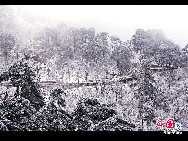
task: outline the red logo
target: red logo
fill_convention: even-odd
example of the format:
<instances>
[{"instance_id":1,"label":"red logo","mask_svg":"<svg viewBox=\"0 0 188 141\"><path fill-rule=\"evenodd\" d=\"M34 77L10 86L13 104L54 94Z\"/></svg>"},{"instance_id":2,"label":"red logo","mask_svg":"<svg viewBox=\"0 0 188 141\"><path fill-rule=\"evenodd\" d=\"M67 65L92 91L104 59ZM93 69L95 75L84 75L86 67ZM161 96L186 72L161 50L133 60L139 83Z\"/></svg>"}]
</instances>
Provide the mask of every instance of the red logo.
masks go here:
<instances>
[{"instance_id":1,"label":"red logo","mask_svg":"<svg viewBox=\"0 0 188 141\"><path fill-rule=\"evenodd\" d=\"M160 127L161 126L162 126L166 123L166 127L169 128L174 128L174 120L172 119L170 119L166 122L161 123L163 122L162 121L158 121L156 125Z\"/></svg>"},{"instance_id":2,"label":"red logo","mask_svg":"<svg viewBox=\"0 0 188 141\"><path fill-rule=\"evenodd\" d=\"M166 127L169 128L174 128L174 120L173 119L169 119L166 123Z\"/></svg>"},{"instance_id":3,"label":"red logo","mask_svg":"<svg viewBox=\"0 0 188 141\"><path fill-rule=\"evenodd\" d=\"M162 123L162 121L159 121L159 123L158 121L156 125L159 126L163 126L165 123L166 122ZM161 124L160 125L160 123L161 123Z\"/></svg>"}]
</instances>

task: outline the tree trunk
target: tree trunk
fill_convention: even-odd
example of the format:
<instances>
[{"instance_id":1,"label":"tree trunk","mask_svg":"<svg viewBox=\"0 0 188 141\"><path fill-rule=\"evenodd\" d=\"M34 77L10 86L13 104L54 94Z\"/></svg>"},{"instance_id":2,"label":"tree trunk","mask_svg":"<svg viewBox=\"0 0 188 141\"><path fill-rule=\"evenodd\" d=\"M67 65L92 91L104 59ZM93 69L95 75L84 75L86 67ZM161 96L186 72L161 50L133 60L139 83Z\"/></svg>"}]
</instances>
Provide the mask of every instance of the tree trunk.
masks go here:
<instances>
[{"instance_id":1,"label":"tree trunk","mask_svg":"<svg viewBox=\"0 0 188 141\"><path fill-rule=\"evenodd\" d=\"M19 86L16 87L16 92L15 96L17 97L19 94Z\"/></svg>"},{"instance_id":2,"label":"tree trunk","mask_svg":"<svg viewBox=\"0 0 188 141\"><path fill-rule=\"evenodd\" d=\"M141 120L142 128L142 132L144 130L144 126L143 115Z\"/></svg>"},{"instance_id":3,"label":"tree trunk","mask_svg":"<svg viewBox=\"0 0 188 141\"><path fill-rule=\"evenodd\" d=\"M85 79L87 83L88 80L88 73L86 71L86 76Z\"/></svg>"}]
</instances>

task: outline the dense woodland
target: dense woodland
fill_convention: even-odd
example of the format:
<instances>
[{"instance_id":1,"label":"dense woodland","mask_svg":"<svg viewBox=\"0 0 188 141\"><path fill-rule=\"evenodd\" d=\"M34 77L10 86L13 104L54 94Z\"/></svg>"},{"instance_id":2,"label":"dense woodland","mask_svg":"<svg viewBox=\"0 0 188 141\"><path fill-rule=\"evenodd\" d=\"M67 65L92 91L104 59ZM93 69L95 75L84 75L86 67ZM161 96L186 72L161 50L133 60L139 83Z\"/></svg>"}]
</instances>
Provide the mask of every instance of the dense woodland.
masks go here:
<instances>
[{"instance_id":1,"label":"dense woodland","mask_svg":"<svg viewBox=\"0 0 188 141\"><path fill-rule=\"evenodd\" d=\"M156 124L160 116L165 120L172 118L177 122L181 123L183 130L188 130L188 45L182 48L166 37L163 31L154 29L142 30L144 29L137 29L131 39L122 42L119 37L106 32L96 33L94 28L87 29L83 28L76 28L60 23L55 26L42 26L28 23L15 14L13 10L8 6L0 6L0 94L0 130L7 131L76 131L80 130L87 131L101 131L108 130L113 131L117 130L121 131L125 130L132 131L158 131ZM74 87L64 87L65 84L94 84ZM126 76L130 77L130 79L119 79Z\"/></svg>"}]
</instances>

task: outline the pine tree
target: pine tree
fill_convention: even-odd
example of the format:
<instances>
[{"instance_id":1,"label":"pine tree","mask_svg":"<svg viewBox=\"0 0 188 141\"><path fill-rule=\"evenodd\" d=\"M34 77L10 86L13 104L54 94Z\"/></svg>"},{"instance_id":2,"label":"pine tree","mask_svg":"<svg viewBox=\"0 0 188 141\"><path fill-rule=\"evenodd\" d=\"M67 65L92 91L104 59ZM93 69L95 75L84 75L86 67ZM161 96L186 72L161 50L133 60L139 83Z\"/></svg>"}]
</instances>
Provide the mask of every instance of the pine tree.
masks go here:
<instances>
[{"instance_id":1,"label":"pine tree","mask_svg":"<svg viewBox=\"0 0 188 141\"><path fill-rule=\"evenodd\" d=\"M1 75L0 76L0 82L10 80L10 83L14 86L12 87L17 87L15 95L16 97L19 96L23 97L29 100L33 106L37 108L38 109L40 109L44 104L43 98L40 93L39 85L34 81L35 76L36 76L34 72L32 70L27 64L28 63L26 63L20 62L16 63L12 66L11 66L7 72L5 72Z\"/></svg>"},{"instance_id":2,"label":"pine tree","mask_svg":"<svg viewBox=\"0 0 188 141\"><path fill-rule=\"evenodd\" d=\"M138 107L139 111L139 117L141 120L141 125L142 131L143 129L145 120L147 123L147 125L150 125L152 121L153 121L155 117L154 113L155 109L155 102L157 95L158 91L156 82L155 82L150 69L150 61L145 58L141 62L140 68L135 72L137 76L136 75L138 82L137 80L137 85L135 94L134 94L135 96L139 101Z\"/></svg>"}]
</instances>

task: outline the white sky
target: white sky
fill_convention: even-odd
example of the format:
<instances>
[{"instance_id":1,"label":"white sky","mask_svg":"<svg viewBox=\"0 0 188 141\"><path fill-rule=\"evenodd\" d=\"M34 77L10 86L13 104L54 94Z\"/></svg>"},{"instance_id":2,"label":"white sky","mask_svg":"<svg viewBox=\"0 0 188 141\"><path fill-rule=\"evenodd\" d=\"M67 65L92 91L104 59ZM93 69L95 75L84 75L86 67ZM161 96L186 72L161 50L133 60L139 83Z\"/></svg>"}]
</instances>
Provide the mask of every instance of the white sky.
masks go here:
<instances>
[{"instance_id":1,"label":"white sky","mask_svg":"<svg viewBox=\"0 0 188 141\"><path fill-rule=\"evenodd\" d=\"M49 24L54 24L59 22L63 22L69 26L91 28L89 27L94 27L97 33L100 32L107 32L111 35L116 35L120 37L124 41L131 38L137 28L150 29L162 29L165 33L167 38L171 39L177 44L183 47L188 43L188 20L187 16L188 12L188 5L24 5L22 6L12 6L23 19L32 23Z\"/></svg>"}]
</instances>

